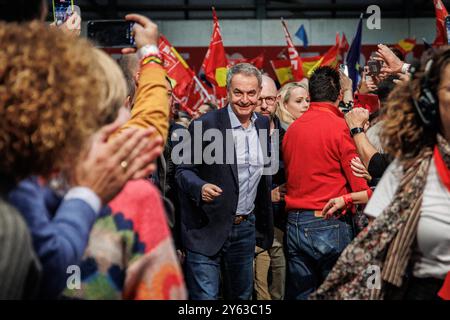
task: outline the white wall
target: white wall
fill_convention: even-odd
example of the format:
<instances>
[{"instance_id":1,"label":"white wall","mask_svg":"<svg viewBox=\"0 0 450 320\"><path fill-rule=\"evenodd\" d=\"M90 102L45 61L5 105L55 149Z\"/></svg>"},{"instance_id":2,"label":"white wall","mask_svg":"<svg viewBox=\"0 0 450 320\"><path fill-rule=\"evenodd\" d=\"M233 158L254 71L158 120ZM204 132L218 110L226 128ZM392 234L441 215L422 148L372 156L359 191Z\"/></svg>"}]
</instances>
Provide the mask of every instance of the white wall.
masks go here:
<instances>
[{"instance_id":1,"label":"white wall","mask_svg":"<svg viewBox=\"0 0 450 320\"><path fill-rule=\"evenodd\" d=\"M280 20L228 20L222 19L220 23L225 46L275 46L286 45ZM421 43L424 36L428 42L433 42L435 35L435 19L431 18L397 19L381 19L381 30L369 30L366 26L366 20L363 21L363 44L395 43L404 38L417 38L417 43ZM344 32L350 44L356 31L358 19L293 19L286 20L292 37L295 44L300 45L301 41L294 36L300 25L304 23L310 45L334 45L336 32ZM160 30L175 47L180 46L196 47L209 45L212 32L212 21L204 20L165 20L163 21L155 21L159 26Z\"/></svg>"}]
</instances>

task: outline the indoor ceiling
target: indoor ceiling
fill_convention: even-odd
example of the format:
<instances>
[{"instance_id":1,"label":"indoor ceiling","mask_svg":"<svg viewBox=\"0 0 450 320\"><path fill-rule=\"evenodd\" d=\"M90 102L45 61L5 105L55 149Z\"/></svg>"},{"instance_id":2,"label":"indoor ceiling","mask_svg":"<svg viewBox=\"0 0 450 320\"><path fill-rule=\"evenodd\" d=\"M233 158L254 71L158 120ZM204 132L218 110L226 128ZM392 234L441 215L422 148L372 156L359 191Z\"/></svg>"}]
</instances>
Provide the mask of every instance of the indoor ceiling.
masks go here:
<instances>
[{"instance_id":1,"label":"indoor ceiling","mask_svg":"<svg viewBox=\"0 0 450 320\"><path fill-rule=\"evenodd\" d=\"M336 0L281 0L277 1L261 0L221 0L217 1L201 0L73 0L81 8L83 20L99 19L118 19L123 17L125 13L134 12L140 13L156 20L176 20L211 19L211 8L214 4L220 19L277 19L281 17L290 18L352 18L359 16L359 12L365 12L368 6L375 4L380 6L382 17L391 18L420 17L434 17L434 11L433 0L384 0L380 1ZM443 1L449 9L450 1Z\"/></svg>"}]
</instances>

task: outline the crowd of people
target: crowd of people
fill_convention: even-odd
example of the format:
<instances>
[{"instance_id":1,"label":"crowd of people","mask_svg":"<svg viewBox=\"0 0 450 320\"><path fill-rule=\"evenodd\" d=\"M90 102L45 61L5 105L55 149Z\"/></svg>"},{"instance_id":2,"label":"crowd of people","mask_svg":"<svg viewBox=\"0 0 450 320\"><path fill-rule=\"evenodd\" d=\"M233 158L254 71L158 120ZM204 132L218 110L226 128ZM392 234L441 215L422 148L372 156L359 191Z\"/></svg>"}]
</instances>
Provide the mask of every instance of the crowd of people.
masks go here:
<instances>
[{"instance_id":1,"label":"crowd of people","mask_svg":"<svg viewBox=\"0 0 450 320\"><path fill-rule=\"evenodd\" d=\"M158 26L142 15L128 14L125 19L135 22L133 32L137 49L124 49L118 62L94 46L68 25L56 26L46 24L46 0L20 1L0 13L0 244L0 299L183 299L202 300L385 299L450 299L450 48L429 49L421 63L407 64L401 53L380 43L374 57L383 66L377 75L364 67L355 93L350 77L330 65L316 68L310 78L280 86L267 74L248 63L239 63L227 69L227 105L221 109L208 100L192 113L181 110L172 97L174 83L166 76L158 46Z\"/></svg>"}]
</instances>

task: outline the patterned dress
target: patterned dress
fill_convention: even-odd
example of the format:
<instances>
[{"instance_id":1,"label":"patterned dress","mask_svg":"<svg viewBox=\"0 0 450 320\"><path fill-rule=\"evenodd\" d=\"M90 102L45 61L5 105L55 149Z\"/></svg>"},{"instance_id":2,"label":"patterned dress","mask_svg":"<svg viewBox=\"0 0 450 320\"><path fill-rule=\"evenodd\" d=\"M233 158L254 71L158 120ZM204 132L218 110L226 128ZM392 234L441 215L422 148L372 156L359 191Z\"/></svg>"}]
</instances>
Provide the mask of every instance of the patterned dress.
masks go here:
<instances>
[{"instance_id":1,"label":"patterned dress","mask_svg":"<svg viewBox=\"0 0 450 320\"><path fill-rule=\"evenodd\" d=\"M63 294L67 298L90 299L132 299L141 300L148 299L163 300L174 299L179 300L187 298L182 272L176 255L159 192L149 181L140 180L129 182L118 196L110 202L108 206L103 209L90 234L89 243L80 266L81 276L81 285L77 286L76 281L65 290Z\"/></svg>"}]
</instances>

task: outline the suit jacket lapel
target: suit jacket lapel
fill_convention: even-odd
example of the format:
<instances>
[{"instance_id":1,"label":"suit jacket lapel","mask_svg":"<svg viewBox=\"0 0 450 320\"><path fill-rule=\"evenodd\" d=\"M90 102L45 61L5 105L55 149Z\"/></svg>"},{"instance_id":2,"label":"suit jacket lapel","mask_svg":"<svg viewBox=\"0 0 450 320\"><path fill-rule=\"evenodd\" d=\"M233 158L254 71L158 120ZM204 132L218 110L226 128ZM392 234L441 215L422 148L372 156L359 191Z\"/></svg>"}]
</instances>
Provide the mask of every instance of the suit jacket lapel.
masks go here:
<instances>
[{"instance_id":1,"label":"suit jacket lapel","mask_svg":"<svg viewBox=\"0 0 450 320\"><path fill-rule=\"evenodd\" d=\"M227 138L226 131L227 129L231 130L231 123L229 117L227 107L229 106L225 106L225 107L218 111L218 122L219 130L221 131L223 139L224 147L224 152L223 154L225 159L224 160L226 164L226 136ZM236 150L233 141L233 151L234 159L232 164L227 164L230 169L234 178L237 188L239 185L238 175L237 168L237 163Z\"/></svg>"}]
</instances>

